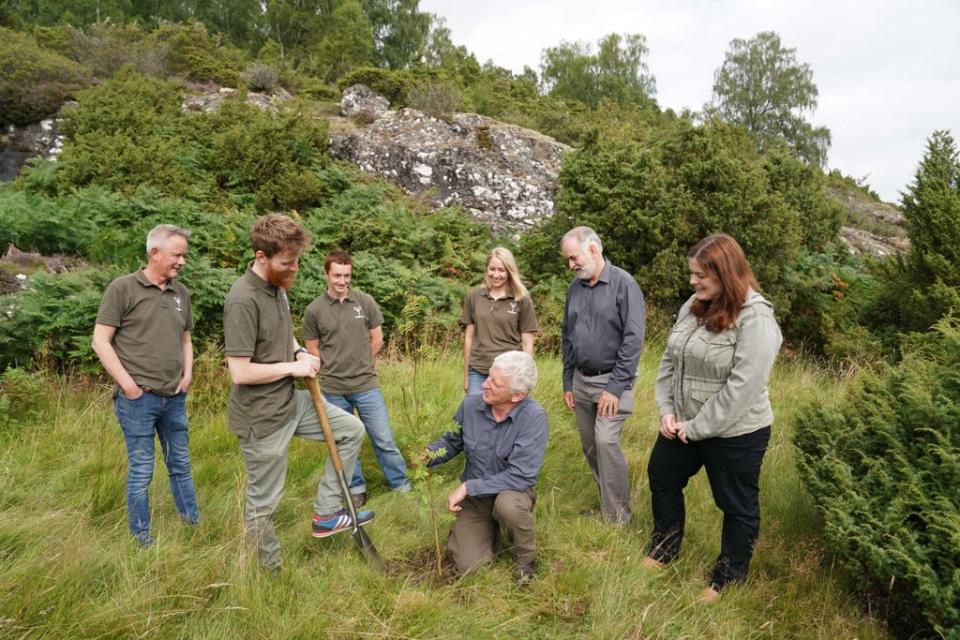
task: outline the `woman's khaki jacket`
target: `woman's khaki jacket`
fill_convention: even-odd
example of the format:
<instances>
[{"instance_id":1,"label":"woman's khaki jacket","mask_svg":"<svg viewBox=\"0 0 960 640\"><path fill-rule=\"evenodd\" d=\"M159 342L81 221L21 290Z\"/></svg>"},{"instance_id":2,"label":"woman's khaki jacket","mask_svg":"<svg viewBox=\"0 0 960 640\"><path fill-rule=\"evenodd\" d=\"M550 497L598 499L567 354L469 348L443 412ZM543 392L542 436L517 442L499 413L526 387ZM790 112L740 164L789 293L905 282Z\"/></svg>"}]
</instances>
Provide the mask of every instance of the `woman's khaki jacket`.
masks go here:
<instances>
[{"instance_id":1,"label":"woman's khaki jacket","mask_svg":"<svg viewBox=\"0 0 960 640\"><path fill-rule=\"evenodd\" d=\"M690 298L681 308L677 320L670 333L657 375L655 394L660 416L674 413L678 421L687 421L686 434L691 441L715 437L727 438L743 435L772 424L774 418L767 391L767 382L782 341L782 334L774 317L772 305L759 294L751 289L733 328L716 333L709 332L690 311L694 298Z\"/></svg>"}]
</instances>

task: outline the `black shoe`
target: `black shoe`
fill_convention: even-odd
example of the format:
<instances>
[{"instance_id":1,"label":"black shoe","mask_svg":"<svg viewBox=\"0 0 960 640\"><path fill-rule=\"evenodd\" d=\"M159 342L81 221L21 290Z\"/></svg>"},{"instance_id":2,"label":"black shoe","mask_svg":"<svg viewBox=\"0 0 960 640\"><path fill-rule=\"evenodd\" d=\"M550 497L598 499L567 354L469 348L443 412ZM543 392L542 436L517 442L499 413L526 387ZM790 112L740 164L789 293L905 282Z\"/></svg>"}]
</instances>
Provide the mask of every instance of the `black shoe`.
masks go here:
<instances>
[{"instance_id":1,"label":"black shoe","mask_svg":"<svg viewBox=\"0 0 960 640\"><path fill-rule=\"evenodd\" d=\"M523 587L529 586L535 576L535 565L532 563L526 563L522 564L518 564L514 570L514 577L518 586Z\"/></svg>"},{"instance_id":2,"label":"black shoe","mask_svg":"<svg viewBox=\"0 0 960 640\"><path fill-rule=\"evenodd\" d=\"M361 493L351 493L351 500L355 509L360 509L366 504L367 500L367 495L366 491Z\"/></svg>"}]
</instances>

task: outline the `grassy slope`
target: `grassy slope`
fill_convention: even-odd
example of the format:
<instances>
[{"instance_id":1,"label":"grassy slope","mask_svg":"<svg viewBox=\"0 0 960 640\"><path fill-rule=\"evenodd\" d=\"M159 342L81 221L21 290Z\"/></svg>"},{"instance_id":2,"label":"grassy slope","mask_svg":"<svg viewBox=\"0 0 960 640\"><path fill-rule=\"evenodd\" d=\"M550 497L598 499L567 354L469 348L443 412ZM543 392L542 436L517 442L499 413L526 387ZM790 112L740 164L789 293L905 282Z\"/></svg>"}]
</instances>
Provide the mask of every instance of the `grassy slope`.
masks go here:
<instances>
[{"instance_id":1,"label":"grassy slope","mask_svg":"<svg viewBox=\"0 0 960 640\"><path fill-rule=\"evenodd\" d=\"M643 360L635 415L628 421L624 443L630 463L635 515L627 530L613 530L576 514L597 501L580 449L572 415L561 406L559 361L541 357L541 380L536 395L551 416L551 440L539 486L537 513L541 574L529 590L512 585L509 561L460 580L426 578L411 559L429 549L434 535L419 494L389 495L366 445L364 456L377 519L367 530L394 571L386 578L367 568L346 534L318 542L308 535L310 507L324 446L296 441L291 450L286 493L275 518L285 553L285 568L276 579L258 571L255 558L243 541L241 515L244 475L239 449L224 420L225 380L214 359L200 359L198 382L191 396L192 451L202 522L195 531L178 524L160 461L151 495L157 544L145 553L135 549L126 531L124 496L125 452L105 389L79 389L51 381L41 419L0 436L0 637L97 638L317 638L321 637L446 638L857 638L887 637L881 623L858 612L856 602L826 561L818 542L816 513L794 469L789 426L797 408L808 397L834 397L840 385L803 363L780 363L771 388L778 419L763 471L763 528L748 583L727 590L717 605L708 608L696 602L720 539L720 520L703 473L688 488L688 533L681 559L665 571L650 574L640 568L651 524L645 462L656 431L651 382L658 354L653 347ZM383 363L380 374L398 439L409 448L446 427L460 397L460 361L450 358L419 367L420 419L404 419L402 386L410 387L411 363ZM454 460L441 471L446 480L437 504L453 485L462 463ZM443 537L452 516L443 513Z\"/></svg>"}]
</instances>

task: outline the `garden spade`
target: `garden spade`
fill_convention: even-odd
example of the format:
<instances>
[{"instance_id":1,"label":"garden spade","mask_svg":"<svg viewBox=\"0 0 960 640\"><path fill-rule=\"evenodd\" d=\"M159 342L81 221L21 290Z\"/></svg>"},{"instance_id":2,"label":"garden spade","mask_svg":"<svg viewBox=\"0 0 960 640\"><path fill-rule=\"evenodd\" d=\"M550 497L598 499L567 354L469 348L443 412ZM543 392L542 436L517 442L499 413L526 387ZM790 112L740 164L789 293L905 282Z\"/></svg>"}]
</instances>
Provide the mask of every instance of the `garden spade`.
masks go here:
<instances>
[{"instance_id":1,"label":"garden spade","mask_svg":"<svg viewBox=\"0 0 960 640\"><path fill-rule=\"evenodd\" d=\"M356 510L351 499L347 480L324 406L324 402L317 378L307 378L306 382L314 403L323 431L325 439L330 451L330 456L338 478L344 500L351 517L353 529L351 534L361 552L370 564L384 573L385 568L373 543L363 527L359 526Z\"/></svg>"}]
</instances>

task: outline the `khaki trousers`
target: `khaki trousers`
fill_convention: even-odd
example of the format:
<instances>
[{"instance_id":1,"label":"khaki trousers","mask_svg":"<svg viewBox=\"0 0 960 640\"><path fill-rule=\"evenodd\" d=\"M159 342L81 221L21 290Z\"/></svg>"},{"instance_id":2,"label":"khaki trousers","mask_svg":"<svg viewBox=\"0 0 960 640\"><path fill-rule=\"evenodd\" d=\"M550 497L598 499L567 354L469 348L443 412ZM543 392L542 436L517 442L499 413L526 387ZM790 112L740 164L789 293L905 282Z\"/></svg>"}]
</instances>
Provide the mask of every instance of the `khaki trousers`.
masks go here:
<instances>
[{"instance_id":1,"label":"khaki trousers","mask_svg":"<svg viewBox=\"0 0 960 640\"><path fill-rule=\"evenodd\" d=\"M239 440L247 471L246 504L244 519L247 536L257 546L260 564L269 569L280 568L280 547L272 522L272 516L281 500L287 467L287 450L294 436L316 441L324 441L323 433L311 396L307 391L297 390L294 395L297 408L294 418L281 429L265 437L258 438L251 433L247 438ZM363 439L364 429L362 421L325 401L325 407L344 470L348 478L352 475L357 456ZM325 516L342 508L341 490L332 461L328 455L323 475L318 484L314 512Z\"/></svg>"},{"instance_id":2,"label":"khaki trousers","mask_svg":"<svg viewBox=\"0 0 960 640\"><path fill-rule=\"evenodd\" d=\"M609 380L610 374L588 377L575 370L573 382L575 409L583 452L599 490L601 501L601 510L606 521L617 524L626 524L630 518L630 487L626 460L619 443L624 421L632 412L634 393L633 388L624 391L619 399L618 412L612 419L601 419L597 414L599 397Z\"/></svg>"},{"instance_id":3,"label":"khaki trousers","mask_svg":"<svg viewBox=\"0 0 960 640\"><path fill-rule=\"evenodd\" d=\"M532 564L536 557L536 545L533 512L536 496L535 490L531 488L523 492L505 491L493 496L474 497L469 495L461 504L462 509L452 527L448 540L448 548L459 570L464 573L493 561L501 546L499 532L501 525L506 531L509 544L508 550L518 565Z\"/></svg>"}]
</instances>

